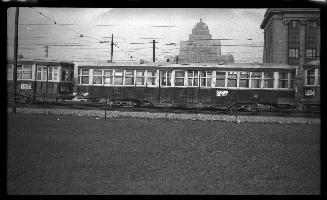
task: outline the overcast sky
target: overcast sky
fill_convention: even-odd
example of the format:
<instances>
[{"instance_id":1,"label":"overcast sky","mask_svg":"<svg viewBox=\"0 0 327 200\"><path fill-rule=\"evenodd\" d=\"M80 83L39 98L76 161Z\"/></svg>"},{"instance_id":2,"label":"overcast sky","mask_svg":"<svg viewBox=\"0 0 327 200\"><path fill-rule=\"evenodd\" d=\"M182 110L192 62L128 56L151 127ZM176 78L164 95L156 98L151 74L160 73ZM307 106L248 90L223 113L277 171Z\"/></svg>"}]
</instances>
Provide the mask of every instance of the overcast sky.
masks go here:
<instances>
[{"instance_id":1,"label":"overcast sky","mask_svg":"<svg viewBox=\"0 0 327 200\"><path fill-rule=\"evenodd\" d=\"M213 39L221 39L222 47L222 54L232 54L236 62L262 62L263 48L263 31L260 27L266 9L217 9L189 8L185 9L179 8L99 8L29 8L20 8L19 17L19 53L26 58L41 58L45 56L45 45L49 45L49 58L53 59L76 60L105 60L110 59L110 46L111 34L114 34L114 41L119 48L114 47L114 61L127 61L143 59L152 60L152 40L156 40L156 58L163 61L166 56L174 56L179 54L179 47L180 41L187 41L192 29L201 18L208 26ZM8 58L13 59L14 22L15 9L10 7L7 12L8 19L7 23L8 31Z\"/></svg>"}]
</instances>

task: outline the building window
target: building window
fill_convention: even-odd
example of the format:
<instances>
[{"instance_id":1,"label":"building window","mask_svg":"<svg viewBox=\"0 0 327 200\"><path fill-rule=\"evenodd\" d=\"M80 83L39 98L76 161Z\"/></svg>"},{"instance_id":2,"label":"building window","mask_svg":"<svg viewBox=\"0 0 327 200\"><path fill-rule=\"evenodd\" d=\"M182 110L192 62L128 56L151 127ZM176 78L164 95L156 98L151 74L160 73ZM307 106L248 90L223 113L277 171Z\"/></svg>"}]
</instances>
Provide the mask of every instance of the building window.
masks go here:
<instances>
[{"instance_id":1,"label":"building window","mask_svg":"<svg viewBox=\"0 0 327 200\"><path fill-rule=\"evenodd\" d=\"M104 84L107 85L113 85L113 70L104 70Z\"/></svg>"},{"instance_id":2,"label":"building window","mask_svg":"<svg viewBox=\"0 0 327 200\"><path fill-rule=\"evenodd\" d=\"M147 80L146 84L150 86L152 86L156 85L156 70L147 70Z\"/></svg>"},{"instance_id":3,"label":"building window","mask_svg":"<svg viewBox=\"0 0 327 200\"><path fill-rule=\"evenodd\" d=\"M297 49L289 49L289 58L299 58L299 50Z\"/></svg>"},{"instance_id":4,"label":"building window","mask_svg":"<svg viewBox=\"0 0 327 200\"><path fill-rule=\"evenodd\" d=\"M216 87L225 87L225 84L226 72L216 71Z\"/></svg>"},{"instance_id":5,"label":"building window","mask_svg":"<svg viewBox=\"0 0 327 200\"><path fill-rule=\"evenodd\" d=\"M307 69L306 72L306 85L311 86L313 86L315 83L315 69Z\"/></svg>"},{"instance_id":6,"label":"building window","mask_svg":"<svg viewBox=\"0 0 327 200\"><path fill-rule=\"evenodd\" d=\"M89 69L79 69L78 78L78 83L81 84L89 84Z\"/></svg>"},{"instance_id":7,"label":"building window","mask_svg":"<svg viewBox=\"0 0 327 200\"><path fill-rule=\"evenodd\" d=\"M9 80L13 80L13 65L9 64L7 66L7 79Z\"/></svg>"},{"instance_id":8,"label":"building window","mask_svg":"<svg viewBox=\"0 0 327 200\"><path fill-rule=\"evenodd\" d=\"M288 88L288 73L286 72L279 72L279 75L278 88Z\"/></svg>"},{"instance_id":9,"label":"building window","mask_svg":"<svg viewBox=\"0 0 327 200\"><path fill-rule=\"evenodd\" d=\"M311 28L316 28L317 26L317 22L315 21L308 21L307 24L308 27Z\"/></svg>"},{"instance_id":10,"label":"building window","mask_svg":"<svg viewBox=\"0 0 327 200\"><path fill-rule=\"evenodd\" d=\"M170 71L160 71L161 86L171 86L171 76L172 72Z\"/></svg>"},{"instance_id":11,"label":"building window","mask_svg":"<svg viewBox=\"0 0 327 200\"><path fill-rule=\"evenodd\" d=\"M126 70L125 73L125 85L134 85L134 70Z\"/></svg>"},{"instance_id":12,"label":"building window","mask_svg":"<svg viewBox=\"0 0 327 200\"><path fill-rule=\"evenodd\" d=\"M198 71L188 71L188 86L191 87L198 86Z\"/></svg>"},{"instance_id":13,"label":"building window","mask_svg":"<svg viewBox=\"0 0 327 200\"><path fill-rule=\"evenodd\" d=\"M316 49L306 49L306 58L309 59L315 59L316 57Z\"/></svg>"},{"instance_id":14,"label":"building window","mask_svg":"<svg viewBox=\"0 0 327 200\"><path fill-rule=\"evenodd\" d=\"M227 72L228 75L227 80L227 87L237 87L237 78L238 80L237 72Z\"/></svg>"},{"instance_id":15,"label":"building window","mask_svg":"<svg viewBox=\"0 0 327 200\"><path fill-rule=\"evenodd\" d=\"M250 72L240 72L240 74L239 87L241 87L248 88L249 86L249 84Z\"/></svg>"},{"instance_id":16,"label":"building window","mask_svg":"<svg viewBox=\"0 0 327 200\"><path fill-rule=\"evenodd\" d=\"M123 85L123 70L114 70L114 85Z\"/></svg>"},{"instance_id":17,"label":"building window","mask_svg":"<svg viewBox=\"0 0 327 200\"><path fill-rule=\"evenodd\" d=\"M145 70L136 70L136 85L139 85L144 86L145 84Z\"/></svg>"},{"instance_id":18,"label":"building window","mask_svg":"<svg viewBox=\"0 0 327 200\"><path fill-rule=\"evenodd\" d=\"M103 76L102 71L101 69L94 69L93 72L93 84L102 84L102 80Z\"/></svg>"},{"instance_id":19,"label":"building window","mask_svg":"<svg viewBox=\"0 0 327 200\"><path fill-rule=\"evenodd\" d=\"M200 75L201 79L201 86L204 87L211 87L212 75L212 71L202 71Z\"/></svg>"},{"instance_id":20,"label":"building window","mask_svg":"<svg viewBox=\"0 0 327 200\"><path fill-rule=\"evenodd\" d=\"M185 71L175 71L175 86L184 86L185 84L184 85L185 75Z\"/></svg>"},{"instance_id":21,"label":"building window","mask_svg":"<svg viewBox=\"0 0 327 200\"><path fill-rule=\"evenodd\" d=\"M262 72L252 72L251 75L251 88L261 88L262 76Z\"/></svg>"},{"instance_id":22,"label":"building window","mask_svg":"<svg viewBox=\"0 0 327 200\"><path fill-rule=\"evenodd\" d=\"M292 21L291 20L290 24L292 28L297 28L299 23L297 22L299 21L294 21L296 20Z\"/></svg>"},{"instance_id":23,"label":"building window","mask_svg":"<svg viewBox=\"0 0 327 200\"><path fill-rule=\"evenodd\" d=\"M274 88L274 72L264 72L263 75L264 75L263 79L264 77L263 82L264 80L263 84L263 88Z\"/></svg>"}]
</instances>

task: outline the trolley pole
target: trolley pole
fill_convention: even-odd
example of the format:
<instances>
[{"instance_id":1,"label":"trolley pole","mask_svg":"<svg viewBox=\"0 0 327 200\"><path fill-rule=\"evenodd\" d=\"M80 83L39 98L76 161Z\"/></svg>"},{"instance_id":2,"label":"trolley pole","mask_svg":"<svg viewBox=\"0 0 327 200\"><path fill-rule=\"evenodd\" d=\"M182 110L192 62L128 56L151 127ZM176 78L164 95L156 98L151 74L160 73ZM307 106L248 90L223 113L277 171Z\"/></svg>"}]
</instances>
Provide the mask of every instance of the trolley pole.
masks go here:
<instances>
[{"instance_id":1,"label":"trolley pole","mask_svg":"<svg viewBox=\"0 0 327 200\"><path fill-rule=\"evenodd\" d=\"M155 40L153 40L153 62L155 62Z\"/></svg>"},{"instance_id":2,"label":"trolley pole","mask_svg":"<svg viewBox=\"0 0 327 200\"><path fill-rule=\"evenodd\" d=\"M13 85L13 98L14 98L12 110L13 113L16 113L16 102L17 78L17 63L18 45L18 27L19 11L19 7L16 7L15 22L15 27L14 44L14 62Z\"/></svg>"},{"instance_id":3,"label":"trolley pole","mask_svg":"<svg viewBox=\"0 0 327 200\"><path fill-rule=\"evenodd\" d=\"M112 33L111 42L111 62L113 62L113 35Z\"/></svg>"}]
</instances>

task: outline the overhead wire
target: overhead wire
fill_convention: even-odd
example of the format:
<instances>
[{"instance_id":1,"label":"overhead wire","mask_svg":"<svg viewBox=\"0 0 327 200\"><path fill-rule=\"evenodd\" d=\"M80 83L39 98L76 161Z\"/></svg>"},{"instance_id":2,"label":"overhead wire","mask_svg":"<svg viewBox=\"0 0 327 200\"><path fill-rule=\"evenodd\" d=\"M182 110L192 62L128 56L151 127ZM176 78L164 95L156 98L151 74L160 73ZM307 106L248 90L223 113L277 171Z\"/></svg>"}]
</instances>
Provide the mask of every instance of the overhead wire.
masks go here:
<instances>
[{"instance_id":1,"label":"overhead wire","mask_svg":"<svg viewBox=\"0 0 327 200\"><path fill-rule=\"evenodd\" d=\"M45 14L34 8L30 7L31 9L41 15L47 19L51 21L55 24L67 29L74 32L79 35L79 37L89 38L95 40L96 40L100 43L110 43L110 41L108 41L100 40L94 37L89 36L85 34L83 34L67 26L62 26L62 24L57 22L58 21L56 21L45 15ZM121 48L114 42L113 41L113 45L120 49L123 52L127 53L130 57L131 58L137 58L136 56L132 56L125 51ZM105 37L108 38L112 38L110 37Z\"/></svg>"}]
</instances>

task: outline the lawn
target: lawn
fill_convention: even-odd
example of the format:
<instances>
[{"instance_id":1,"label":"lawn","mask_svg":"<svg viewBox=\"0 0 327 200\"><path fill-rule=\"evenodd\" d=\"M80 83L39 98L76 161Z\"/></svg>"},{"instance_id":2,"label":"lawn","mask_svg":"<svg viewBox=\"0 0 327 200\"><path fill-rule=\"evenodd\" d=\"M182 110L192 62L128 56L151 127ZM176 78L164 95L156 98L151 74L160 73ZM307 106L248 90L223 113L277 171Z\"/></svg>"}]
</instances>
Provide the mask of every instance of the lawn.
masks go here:
<instances>
[{"instance_id":1,"label":"lawn","mask_svg":"<svg viewBox=\"0 0 327 200\"><path fill-rule=\"evenodd\" d=\"M248 123L236 123L201 121L176 121L140 119L97 119L93 117L84 117L25 114L8 114L8 131L7 190L8 194L320 194L320 125Z\"/></svg>"}]
</instances>

